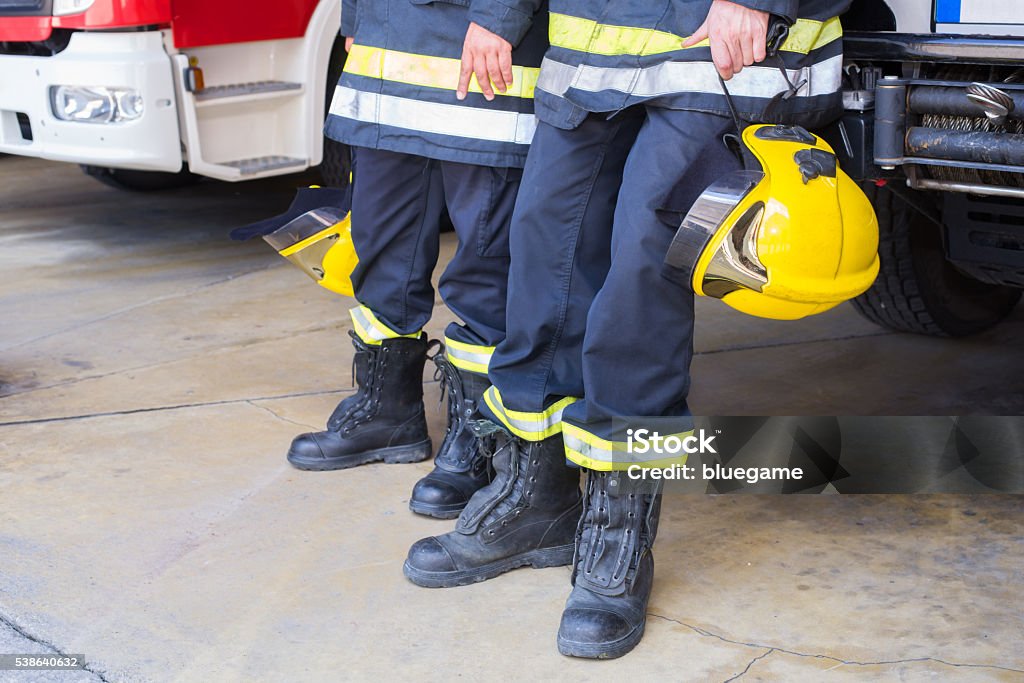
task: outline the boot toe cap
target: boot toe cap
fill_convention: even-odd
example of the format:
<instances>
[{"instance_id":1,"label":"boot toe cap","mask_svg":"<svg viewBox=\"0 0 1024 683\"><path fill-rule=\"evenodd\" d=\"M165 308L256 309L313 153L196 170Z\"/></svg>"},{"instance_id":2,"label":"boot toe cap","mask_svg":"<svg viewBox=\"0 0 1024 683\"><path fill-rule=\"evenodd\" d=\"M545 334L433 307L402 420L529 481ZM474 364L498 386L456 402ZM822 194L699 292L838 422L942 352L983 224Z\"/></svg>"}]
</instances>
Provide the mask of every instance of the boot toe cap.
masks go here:
<instances>
[{"instance_id":1,"label":"boot toe cap","mask_svg":"<svg viewBox=\"0 0 1024 683\"><path fill-rule=\"evenodd\" d=\"M417 503L434 506L465 505L468 501L468 497L456 486L430 474L416 482L410 498Z\"/></svg>"},{"instance_id":2,"label":"boot toe cap","mask_svg":"<svg viewBox=\"0 0 1024 683\"><path fill-rule=\"evenodd\" d=\"M427 572L453 572L458 569L451 555L445 547L440 543L436 537L428 537L418 541L410 548L407 559L407 564L415 570Z\"/></svg>"},{"instance_id":3,"label":"boot toe cap","mask_svg":"<svg viewBox=\"0 0 1024 683\"><path fill-rule=\"evenodd\" d=\"M299 466L306 464L314 464L323 461L326 457L315 433L305 433L294 438L289 449L287 459L293 464Z\"/></svg>"},{"instance_id":4,"label":"boot toe cap","mask_svg":"<svg viewBox=\"0 0 1024 683\"><path fill-rule=\"evenodd\" d=\"M633 625L621 615L607 610L594 608L568 608L563 613L558 635L560 641L582 645L598 645L615 643L629 636L634 629Z\"/></svg>"}]
</instances>

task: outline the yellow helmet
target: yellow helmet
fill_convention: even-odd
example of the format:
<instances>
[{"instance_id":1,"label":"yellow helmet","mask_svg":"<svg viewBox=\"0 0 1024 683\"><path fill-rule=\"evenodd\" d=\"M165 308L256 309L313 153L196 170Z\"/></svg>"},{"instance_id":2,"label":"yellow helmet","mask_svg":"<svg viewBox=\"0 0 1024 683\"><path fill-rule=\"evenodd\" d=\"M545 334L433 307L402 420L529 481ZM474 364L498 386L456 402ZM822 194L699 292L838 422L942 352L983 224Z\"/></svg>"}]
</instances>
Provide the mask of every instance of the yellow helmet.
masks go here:
<instances>
[{"instance_id":1,"label":"yellow helmet","mask_svg":"<svg viewBox=\"0 0 1024 683\"><path fill-rule=\"evenodd\" d=\"M263 238L280 254L302 270L324 288L346 296L354 296L351 273L359 261L351 239L351 214L329 206L306 212Z\"/></svg>"},{"instance_id":2,"label":"yellow helmet","mask_svg":"<svg viewBox=\"0 0 1024 683\"><path fill-rule=\"evenodd\" d=\"M665 276L690 288L698 295L715 297L743 313L775 319L796 319L825 311L868 290L878 272L878 223L871 203L852 179L839 169L831 146L799 126L751 125L741 133L746 169L731 174L710 185L691 207L675 235L665 260Z\"/></svg>"}]
</instances>

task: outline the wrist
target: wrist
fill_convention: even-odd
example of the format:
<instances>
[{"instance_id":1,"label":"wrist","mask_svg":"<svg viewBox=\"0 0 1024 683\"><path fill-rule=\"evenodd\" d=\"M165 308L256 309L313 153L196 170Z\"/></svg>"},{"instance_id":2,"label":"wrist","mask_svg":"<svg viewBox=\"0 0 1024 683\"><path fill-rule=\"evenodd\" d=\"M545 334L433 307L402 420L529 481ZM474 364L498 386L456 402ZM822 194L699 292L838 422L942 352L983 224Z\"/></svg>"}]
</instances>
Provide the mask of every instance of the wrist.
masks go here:
<instances>
[{"instance_id":1,"label":"wrist","mask_svg":"<svg viewBox=\"0 0 1024 683\"><path fill-rule=\"evenodd\" d=\"M799 0L724 0L751 10L779 16L791 23L795 21L799 12Z\"/></svg>"},{"instance_id":2,"label":"wrist","mask_svg":"<svg viewBox=\"0 0 1024 683\"><path fill-rule=\"evenodd\" d=\"M480 4L475 4L470 8L469 18L471 22L476 24L481 28L501 38L513 46L518 45L528 31L532 22L532 17L516 10L496 2L486 4L486 10L480 9Z\"/></svg>"}]
</instances>

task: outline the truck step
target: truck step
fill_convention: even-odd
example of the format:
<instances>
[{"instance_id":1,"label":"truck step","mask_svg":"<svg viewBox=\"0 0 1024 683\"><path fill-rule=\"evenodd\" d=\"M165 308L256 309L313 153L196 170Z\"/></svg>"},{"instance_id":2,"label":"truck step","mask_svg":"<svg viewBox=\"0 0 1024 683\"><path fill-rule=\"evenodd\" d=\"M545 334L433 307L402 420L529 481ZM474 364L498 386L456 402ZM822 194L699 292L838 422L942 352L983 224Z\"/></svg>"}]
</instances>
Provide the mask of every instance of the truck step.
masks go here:
<instances>
[{"instance_id":1,"label":"truck step","mask_svg":"<svg viewBox=\"0 0 1024 683\"><path fill-rule=\"evenodd\" d=\"M306 159L276 155L271 155L221 163L221 165L237 169L242 176L253 175L267 171L284 169L291 167L305 167L307 163Z\"/></svg>"},{"instance_id":2,"label":"truck step","mask_svg":"<svg viewBox=\"0 0 1024 683\"><path fill-rule=\"evenodd\" d=\"M229 98L235 98L282 93L295 94L289 91L302 92L302 83L279 81L259 81L255 82L222 85L208 87L194 94L196 101L202 103Z\"/></svg>"}]
</instances>

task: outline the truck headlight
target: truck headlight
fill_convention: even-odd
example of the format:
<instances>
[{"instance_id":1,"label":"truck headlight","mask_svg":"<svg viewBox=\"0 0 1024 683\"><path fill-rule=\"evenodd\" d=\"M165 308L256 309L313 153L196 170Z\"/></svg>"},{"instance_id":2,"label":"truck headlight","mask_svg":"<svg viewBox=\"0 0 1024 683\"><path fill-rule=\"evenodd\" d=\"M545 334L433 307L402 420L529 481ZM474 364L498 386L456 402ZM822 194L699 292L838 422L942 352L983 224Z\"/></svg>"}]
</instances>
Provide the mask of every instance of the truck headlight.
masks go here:
<instances>
[{"instance_id":1,"label":"truck headlight","mask_svg":"<svg viewBox=\"0 0 1024 683\"><path fill-rule=\"evenodd\" d=\"M113 88L97 86L52 86L50 90L52 110L56 118L66 121L93 123L114 123L135 120L142 116L144 109L143 99L137 91L127 88Z\"/></svg>"},{"instance_id":2,"label":"truck headlight","mask_svg":"<svg viewBox=\"0 0 1024 683\"><path fill-rule=\"evenodd\" d=\"M85 12L94 4L95 0L54 0L52 12L53 16L63 16Z\"/></svg>"}]
</instances>

